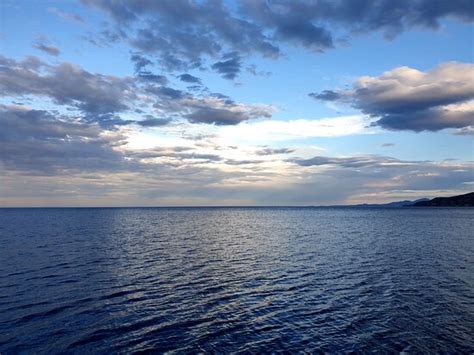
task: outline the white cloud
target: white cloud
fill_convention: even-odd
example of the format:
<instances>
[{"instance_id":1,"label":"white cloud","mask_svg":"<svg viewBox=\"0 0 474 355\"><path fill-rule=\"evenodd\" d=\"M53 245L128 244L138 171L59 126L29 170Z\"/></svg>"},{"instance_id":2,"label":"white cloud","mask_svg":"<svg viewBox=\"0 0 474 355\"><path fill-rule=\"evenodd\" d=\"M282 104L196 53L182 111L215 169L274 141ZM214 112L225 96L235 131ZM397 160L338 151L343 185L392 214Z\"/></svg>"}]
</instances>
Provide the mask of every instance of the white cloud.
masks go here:
<instances>
[{"instance_id":1,"label":"white cloud","mask_svg":"<svg viewBox=\"0 0 474 355\"><path fill-rule=\"evenodd\" d=\"M368 134L376 132L376 128L368 127L372 121L369 117L361 115L355 116L346 116L334 118L325 118L317 120L301 119L285 121L269 120L249 122L245 122L235 126L220 127L217 133L221 141L232 143L237 143L241 142L259 144L264 144L274 142L299 140L316 137L336 137L360 134Z\"/></svg>"}]
</instances>

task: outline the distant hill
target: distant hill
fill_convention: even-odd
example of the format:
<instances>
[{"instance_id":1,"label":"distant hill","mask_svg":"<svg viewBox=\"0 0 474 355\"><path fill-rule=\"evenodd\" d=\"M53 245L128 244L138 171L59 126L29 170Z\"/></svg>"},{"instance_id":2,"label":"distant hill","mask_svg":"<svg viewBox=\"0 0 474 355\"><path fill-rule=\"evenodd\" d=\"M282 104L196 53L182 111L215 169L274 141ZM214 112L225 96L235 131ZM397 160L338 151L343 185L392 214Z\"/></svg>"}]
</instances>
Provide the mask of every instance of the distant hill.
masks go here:
<instances>
[{"instance_id":1,"label":"distant hill","mask_svg":"<svg viewBox=\"0 0 474 355\"><path fill-rule=\"evenodd\" d=\"M451 197L438 197L430 200L424 201L419 201L413 204L413 207L474 207L474 192L465 194Z\"/></svg>"},{"instance_id":2,"label":"distant hill","mask_svg":"<svg viewBox=\"0 0 474 355\"><path fill-rule=\"evenodd\" d=\"M429 201L429 199L423 198L424 199L419 199L414 201L408 200L398 201L382 204L363 204L353 205L352 207L366 208L379 207L391 208L406 207L412 206L418 202Z\"/></svg>"},{"instance_id":3,"label":"distant hill","mask_svg":"<svg viewBox=\"0 0 474 355\"><path fill-rule=\"evenodd\" d=\"M368 204L368 203L352 205L338 205L328 206L330 207L345 208L343 207L358 208L380 208L378 207L387 208L393 208L408 207L412 206L416 203L424 201L429 201L429 199L425 198L421 199L419 199L414 201L408 200L398 201L382 204Z\"/></svg>"},{"instance_id":4,"label":"distant hill","mask_svg":"<svg viewBox=\"0 0 474 355\"><path fill-rule=\"evenodd\" d=\"M474 207L474 192L473 192L462 195L449 197L439 197L432 199L425 198L414 200L415 201L407 200L399 201L382 204L368 204L368 203L352 205L342 205L320 206L322 207L345 208L391 208L414 207Z\"/></svg>"}]
</instances>

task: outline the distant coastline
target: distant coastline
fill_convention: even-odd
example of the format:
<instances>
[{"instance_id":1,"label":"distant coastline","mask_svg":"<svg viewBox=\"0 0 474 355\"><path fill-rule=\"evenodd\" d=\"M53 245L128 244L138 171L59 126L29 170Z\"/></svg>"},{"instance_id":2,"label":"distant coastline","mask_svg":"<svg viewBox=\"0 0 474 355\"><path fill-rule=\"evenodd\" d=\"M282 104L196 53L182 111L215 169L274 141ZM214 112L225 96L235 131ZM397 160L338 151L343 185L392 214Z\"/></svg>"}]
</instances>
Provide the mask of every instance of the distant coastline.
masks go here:
<instances>
[{"instance_id":1,"label":"distant coastline","mask_svg":"<svg viewBox=\"0 0 474 355\"><path fill-rule=\"evenodd\" d=\"M448 197L438 197L431 199L425 198L412 201L410 200L399 201L382 204L364 204L348 205L344 205L326 206L329 207L341 207L364 208L374 208L378 207L387 208L419 207L474 207L474 191L466 194Z\"/></svg>"},{"instance_id":2,"label":"distant coastline","mask_svg":"<svg viewBox=\"0 0 474 355\"><path fill-rule=\"evenodd\" d=\"M414 200L407 200L378 204L372 204L368 203L348 205L255 205L257 206L245 205L241 206L237 205L221 205L184 206L47 206L31 206L27 207L15 206L0 206L0 209L131 209L129 208L148 209L158 208L165 209L186 209L201 208L205 209L234 208L264 208L351 208L393 208L424 207L474 207L474 192L470 192L462 195L447 197L438 197L431 199L425 198Z\"/></svg>"}]
</instances>

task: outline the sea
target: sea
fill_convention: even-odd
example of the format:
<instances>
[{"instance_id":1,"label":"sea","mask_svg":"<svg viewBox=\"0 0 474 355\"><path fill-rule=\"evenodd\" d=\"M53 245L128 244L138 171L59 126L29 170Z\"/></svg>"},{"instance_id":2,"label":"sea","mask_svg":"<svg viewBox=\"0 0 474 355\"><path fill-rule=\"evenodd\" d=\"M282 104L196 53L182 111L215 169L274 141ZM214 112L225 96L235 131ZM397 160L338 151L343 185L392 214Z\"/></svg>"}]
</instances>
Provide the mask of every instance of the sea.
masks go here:
<instances>
[{"instance_id":1,"label":"sea","mask_svg":"<svg viewBox=\"0 0 474 355\"><path fill-rule=\"evenodd\" d=\"M474 353L474 208L262 208L70 208L0 209L0 354L9 354L220 353L368 353Z\"/></svg>"}]
</instances>

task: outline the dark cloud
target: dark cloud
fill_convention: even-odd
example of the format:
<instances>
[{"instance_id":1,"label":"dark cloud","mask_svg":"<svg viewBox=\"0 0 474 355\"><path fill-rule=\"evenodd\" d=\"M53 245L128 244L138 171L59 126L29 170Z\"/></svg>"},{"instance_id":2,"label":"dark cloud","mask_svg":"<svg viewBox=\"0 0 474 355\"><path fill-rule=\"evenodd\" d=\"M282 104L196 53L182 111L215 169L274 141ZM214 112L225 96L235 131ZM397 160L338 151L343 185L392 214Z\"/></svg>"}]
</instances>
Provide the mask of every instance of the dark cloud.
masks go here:
<instances>
[{"instance_id":1,"label":"dark cloud","mask_svg":"<svg viewBox=\"0 0 474 355\"><path fill-rule=\"evenodd\" d=\"M34 95L48 97L58 104L75 107L90 117L98 117L126 110L130 101L135 97L131 87L134 83L129 80L107 75L93 74L77 66L67 63L62 63L56 66L49 65L34 57L30 57L20 62L0 56L0 95L12 96L19 95Z\"/></svg>"},{"instance_id":2,"label":"dark cloud","mask_svg":"<svg viewBox=\"0 0 474 355\"><path fill-rule=\"evenodd\" d=\"M84 4L100 9L109 15L116 26L101 30L100 38L112 42L123 40L141 52L154 56L158 64L169 70L187 70L191 68L203 68L209 59L221 58L224 53L235 52L243 57L254 52L266 57L278 58L281 54L280 45L289 44L303 47L316 52L321 52L335 47L336 43L347 42L351 36L379 31L390 39L405 31L420 27L434 29L439 28L441 20L448 18L466 22L474 21L474 12L471 0L415 0L411 1L373 0L336 1L332 0L306 1L284 0L275 1L257 0L242 0L235 6L228 6L226 2L219 0L197 1L179 0L146 1L124 0L81 0ZM214 62L214 68L228 78L234 79L240 72L240 64L235 58Z\"/></svg>"},{"instance_id":3,"label":"dark cloud","mask_svg":"<svg viewBox=\"0 0 474 355\"><path fill-rule=\"evenodd\" d=\"M250 118L244 114L246 113L239 111L233 111L225 109L218 109L210 107L202 107L187 115L190 122L195 123L204 123L220 125L235 125L246 120Z\"/></svg>"},{"instance_id":4,"label":"dark cloud","mask_svg":"<svg viewBox=\"0 0 474 355\"><path fill-rule=\"evenodd\" d=\"M188 83L192 83L201 84L201 80L198 78L187 73L186 73L178 76L179 79L184 82Z\"/></svg>"},{"instance_id":5,"label":"dark cloud","mask_svg":"<svg viewBox=\"0 0 474 355\"><path fill-rule=\"evenodd\" d=\"M153 62L144 56L138 53L133 53L130 58L131 60L134 64L135 72L140 72L146 67L153 64Z\"/></svg>"},{"instance_id":6,"label":"dark cloud","mask_svg":"<svg viewBox=\"0 0 474 355\"><path fill-rule=\"evenodd\" d=\"M179 90L164 86L155 89L154 92L160 94L158 95L164 96L171 99L176 100L183 98L185 96L185 92L181 90Z\"/></svg>"},{"instance_id":7,"label":"dark cloud","mask_svg":"<svg viewBox=\"0 0 474 355\"><path fill-rule=\"evenodd\" d=\"M219 93L202 93L199 95L194 95L188 91L180 90L167 86L147 85L140 88L141 92L147 95L145 101L152 103L153 108L158 110L161 114L174 119L184 118L192 123L204 123L220 125L228 125L237 124L246 120L264 117L270 118L273 110L271 106L259 105L248 105L237 103L227 96Z\"/></svg>"},{"instance_id":8,"label":"dark cloud","mask_svg":"<svg viewBox=\"0 0 474 355\"><path fill-rule=\"evenodd\" d=\"M341 98L341 95L338 93L334 91L330 90L325 90L320 93L313 93L307 94L311 97L317 100L329 101L333 101L337 100Z\"/></svg>"},{"instance_id":9,"label":"dark cloud","mask_svg":"<svg viewBox=\"0 0 474 355\"><path fill-rule=\"evenodd\" d=\"M193 111L185 116L192 123L203 123L219 125L235 125L250 119L264 117L271 117L271 111L266 107L245 106L234 104L227 104L224 102L219 101L217 105L213 105L207 102L197 102L191 106L193 106Z\"/></svg>"},{"instance_id":10,"label":"dark cloud","mask_svg":"<svg viewBox=\"0 0 474 355\"><path fill-rule=\"evenodd\" d=\"M264 148L255 152L258 155L263 155L261 156L269 155L288 154L294 152L294 149L288 148L271 148L268 147Z\"/></svg>"},{"instance_id":11,"label":"dark cloud","mask_svg":"<svg viewBox=\"0 0 474 355\"><path fill-rule=\"evenodd\" d=\"M387 129L396 130L410 130L418 132L426 130L431 131L436 131L449 128L462 128L470 126L474 121L474 107L470 107L469 111L459 111L441 108L437 109L428 109L421 111L411 112L400 114L386 114L372 125L380 126Z\"/></svg>"},{"instance_id":12,"label":"dark cloud","mask_svg":"<svg viewBox=\"0 0 474 355\"><path fill-rule=\"evenodd\" d=\"M170 123L172 119L162 118L155 118L152 116L148 116L143 120L135 122L140 126L145 127L157 127L164 126Z\"/></svg>"},{"instance_id":13,"label":"dark cloud","mask_svg":"<svg viewBox=\"0 0 474 355\"><path fill-rule=\"evenodd\" d=\"M220 48L209 36L205 35L202 37L192 33L186 33L174 31L172 34L172 39L163 38L164 32L153 29L140 29L135 37L131 40L131 44L141 51L156 55L158 55L158 61L161 65L170 70L182 70L194 68L199 68L201 65L201 56L214 56L219 53ZM172 31L168 28L168 32Z\"/></svg>"},{"instance_id":14,"label":"dark cloud","mask_svg":"<svg viewBox=\"0 0 474 355\"><path fill-rule=\"evenodd\" d=\"M156 83L157 84L165 85L169 82L165 75L164 77L163 75L154 74L148 71L140 71L142 72L138 72L136 76L140 80L144 82Z\"/></svg>"},{"instance_id":15,"label":"dark cloud","mask_svg":"<svg viewBox=\"0 0 474 355\"><path fill-rule=\"evenodd\" d=\"M415 27L421 27L435 29L439 28L441 19L452 18L471 23L474 19L474 9L470 0L445 1L441 0L415 0L411 1L373 0L338 1L329 0L309 1L300 1L286 0L271 2L263 0L243 0L243 9L256 23L274 30L276 36L293 41L311 49L323 50L332 47L333 43L331 31L341 30L347 34L353 34L376 31L380 31L389 39Z\"/></svg>"},{"instance_id":16,"label":"dark cloud","mask_svg":"<svg viewBox=\"0 0 474 355\"><path fill-rule=\"evenodd\" d=\"M299 1L285 1L273 2L248 0L241 2L245 13L264 29L273 31L273 36L276 40L288 42L305 47L311 50L321 52L334 46L331 32L320 24L316 23L319 21L316 8L319 2Z\"/></svg>"},{"instance_id":17,"label":"dark cloud","mask_svg":"<svg viewBox=\"0 0 474 355\"><path fill-rule=\"evenodd\" d=\"M270 56L278 55L278 48L272 45L256 25L232 14L222 1L209 1L199 2L183 0L167 0L156 2L139 2L131 0L116 1L112 2L105 0L82 0L85 4L97 7L107 12L116 21L124 26L130 27L140 20L145 22L146 27L137 37L146 41L150 50L161 50L171 44L179 51L183 51L185 55L192 57L196 52L194 50L188 51L189 44L197 51L212 52L220 46L215 44L220 42L237 49L258 51Z\"/></svg>"},{"instance_id":18,"label":"dark cloud","mask_svg":"<svg viewBox=\"0 0 474 355\"><path fill-rule=\"evenodd\" d=\"M82 0L85 4L99 8L108 13L121 28L126 28L128 33L127 39L132 46L139 50L156 56L159 63L169 70L180 70L201 67L204 57L212 58L219 57L223 52L234 51L245 53L256 52L268 57L278 57L280 48L270 42L260 27L251 22L232 13L222 1L210 1L198 2L183 0L167 0L155 2L139 2L127 0L110 2L105 0Z\"/></svg>"},{"instance_id":19,"label":"dark cloud","mask_svg":"<svg viewBox=\"0 0 474 355\"><path fill-rule=\"evenodd\" d=\"M189 85L191 86L187 86L187 90L195 92L201 92L201 93L205 91L207 89L201 85Z\"/></svg>"},{"instance_id":20,"label":"dark cloud","mask_svg":"<svg viewBox=\"0 0 474 355\"><path fill-rule=\"evenodd\" d=\"M225 78L231 80L235 79L239 74L241 70L242 62L241 64L241 59L238 53L234 52L224 56L222 61L217 62L212 65L212 69L216 71L220 74Z\"/></svg>"},{"instance_id":21,"label":"dark cloud","mask_svg":"<svg viewBox=\"0 0 474 355\"><path fill-rule=\"evenodd\" d=\"M407 67L396 68L377 77L361 77L354 84L352 89L335 91L327 90L319 94L314 93L309 95L320 100L345 102L367 114L379 118L374 124L387 129L421 131L426 130L435 131L447 128L461 128L471 126L474 118L474 82L468 74L474 72L474 65L452 62L442 64L430 71L423 72Z\"/></svg>"},{"instance_id":22,"label":"dark cloud","mask_svg":"<svg viewBox=\"0 0 474 355\"><path fill-rule=\"evenodd\" d=\"M126 168L122 155L113 150L113 147L123 143L123 137L116 134L103 135L103 130L96 124L90 124L81 120L68 118L42 110L34 110L10 106L0 105L0 114L0 159L5 169L19 170L31 174L49 175L62 173L66 171L80 171L113 170Z\"/></svg>"},{"instance_id":23,"label":"dark cloud","mask_svg":"<svg viewBox=\"0 0 474 355\"><path fill-rule=\"evenodd\" d=\"M308 23L302 23L297 20L293 21L284 21L280 22L277 31L277 36L290 41L294 40L302 44L303 46L316 51L321 52L327 49L334 47L332 36L330 32L323 27Z\"/></svg>"},{"instance_id":24,"label":"dark cloud","mask_svg":"<svg viewBox=\"0 0 474 355\"><path fill-rule=\"evenodd\" d=\"M254 118L265 117L271 117L272 110L269 106L257 105L248 105L237 103L224 94L203 94L196 96L187 91L180 90L164 85L167 81L166 77L146 72L139 72L135 78L131 77L122 78L111 76L91 73L77 66L67 63L61 63L57 65L50 65L34 57L29 57L22 61L18 61L0 56L0 95L5 96L21 97L27 95L50 98L56 105L63 105L67 110L78 111L87 122L97 122L105 128L133 123L134 121L121 119L120 114L126 112L149 113L158 109L158 114L172 118L183 118L195 123L226 124L237 124L242 121Z\"/></svg>"}]
</instances>

